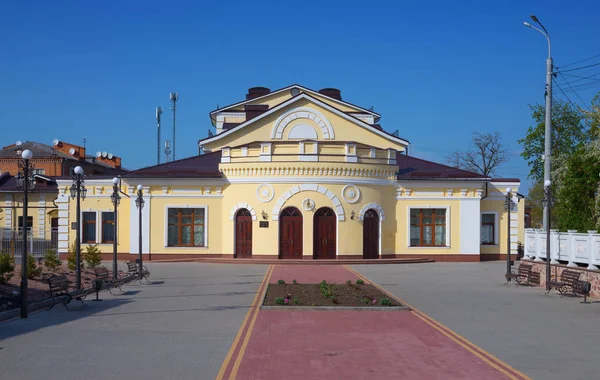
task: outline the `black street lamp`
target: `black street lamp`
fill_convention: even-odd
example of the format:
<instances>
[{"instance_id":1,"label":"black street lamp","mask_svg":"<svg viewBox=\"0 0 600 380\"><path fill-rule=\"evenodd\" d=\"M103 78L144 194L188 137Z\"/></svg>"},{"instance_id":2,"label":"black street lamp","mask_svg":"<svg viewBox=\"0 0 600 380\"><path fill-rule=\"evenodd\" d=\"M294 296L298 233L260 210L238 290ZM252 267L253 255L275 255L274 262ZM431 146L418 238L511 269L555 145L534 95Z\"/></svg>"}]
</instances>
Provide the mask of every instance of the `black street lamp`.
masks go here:
<instances>
[{"instance_id":1,"label":"black street lamp","mask_svg":"<svg viewBox=\"0 0 600 380\"><path fill-rule=\"evenodd\" d=\"M143 270L142 257L142 211L145 202L143 198L143 188L140 183L137 187L137 197L135 201L136 207L138 208L139 218L139 273L141 274Z\"/></svg>"},{"instance_id":2,"label":"black street lamp","mask_svg":"<svg viewBox=\"0 0 600 380\"><path fill-rule=\"evenodd\" d=\"M506 190L506 199L504 205L505 210L507 210L507 258L506 277L509 282L510 280L511 268L512 264L511 257L511 232L510 234L511 226L511 211L512 207L518 203L518 199L516 198L516 194L513 194L512 190L509 186ZM515 197L513 200L513 195Z\"/></svg>"},{"instance_id":3,"label":"black street lamp","mask_svg":"<svg viewBox=\"0 0 600 380\"><path fill-rule=\"evenodd\" d=\"M80 201L86 197L87 190L84 185L84 169L80 166L75 166L73 174L73 184L70 188L71 198L77 199L76 206L76 268L75 289L81 289L81 218Z\"/></svg>"},{"instance_id":4,"label":"black street lamp","mask_svg":"<svg viewBox=\"0 0 600 380\"><path fill-rule=\"evenodd\" d=\"M113 185L113 192L110 197L114 207L113 226L113 279L116 280L118 279L117 272L118 268L117 267L117 229L118 231L117 224L117 208L120 203L119 186L120 179L116 177L112 179Z\"/></svg>"},{"instance_id":5,"label":"black street lamp","mask_svg":"<svg viewBox=\"0 0 600 380\"><path fill-rule=\"evenodd\" d=\"M17 188L22 189L24 193L23 206L23 221L22 234L23 238L22 257L22 264L20 291L20 318L28 318L28 291L27 268L27 261L28 257L27 246L27 238L29 230L28 217L28 191L35 189L35 181L33 175L33 166L30 162L30 159L34 156L30 150L24 150L21 154L23 160L18 162L19 170L16 180L17 182Z\"/></svg>"}]
</instances>

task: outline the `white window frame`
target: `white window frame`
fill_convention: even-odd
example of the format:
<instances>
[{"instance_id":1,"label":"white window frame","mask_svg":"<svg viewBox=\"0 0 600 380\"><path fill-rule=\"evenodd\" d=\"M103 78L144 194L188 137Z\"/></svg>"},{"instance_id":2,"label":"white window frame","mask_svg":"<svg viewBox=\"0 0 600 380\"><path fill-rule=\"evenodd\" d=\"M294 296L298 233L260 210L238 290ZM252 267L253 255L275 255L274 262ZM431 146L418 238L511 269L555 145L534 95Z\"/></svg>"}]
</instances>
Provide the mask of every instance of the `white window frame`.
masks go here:
<instances>
[{"instance_id":1,"label":"white window frame","mask_svg":"<svg viewBox=\"0 0 600 380\"><path fill-rule=\"evenodd\" d=\"M407 249L447 249L451 248L450 241L450 231L451 233L450 216L451 207L447 205L428 205L426 206L407 206ZM446 246L410 246L410 228L411 226L410 221L411 209L446 209Z\"/></svg>"},{"instance_id":2,"label":"white window frame","mask_svg":"<svg viewBox=\"0 0 600 380\"><path fill-rule=\"evenodd\" d=\"M164 240L163 244L165 249L171 249L175 250L180 249L208 249L208 205L202 204L183 204L179 205L175 204L171 204L169 205L165 205L164 210L164 217L163 221L164 225ZM170 208L200 208L204 209L204 227L205 225L204 234L204 246L199 247L197 246L188 247L170 246L168 244L168 212Z\"/></svg>"},{"instance_id":3,"label":"white window frame","mask_svg":"<svg viewBox=\"0 0 600 380\"><path fill-rule=\"evenodd\" d=\"M493 214L494 216L494 244L483 244L481 240L482 237L480 232L480 245L483 246L498 246L499 244L499 230L498 217L498 213L495 211L481 211L480 222L480 230L481 232L482 222L482 216L485 214Z\"/></svg>"}]
</instances>

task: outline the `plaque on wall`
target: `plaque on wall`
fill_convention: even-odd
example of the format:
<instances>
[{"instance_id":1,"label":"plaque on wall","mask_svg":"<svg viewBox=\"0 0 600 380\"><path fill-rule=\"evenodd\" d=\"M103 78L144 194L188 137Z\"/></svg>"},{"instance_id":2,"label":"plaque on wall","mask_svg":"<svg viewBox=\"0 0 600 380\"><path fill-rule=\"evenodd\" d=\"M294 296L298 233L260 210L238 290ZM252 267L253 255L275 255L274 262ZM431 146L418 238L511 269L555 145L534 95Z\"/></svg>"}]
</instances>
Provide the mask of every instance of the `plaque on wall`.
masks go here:
<instances>
[{"instance_id":1,"label":"plaque on wall","mask_svg":"<svg viewBox=\"0 0 600 380\"><path fill-rule=\"evenodd\" d=\"M77 222L72 222L71 224L71 228L72 230L76 230L77 228Z\"/></svg>"},{"instance_id":2,"label":"plaque on wall","mask_svg":"<svg viewBox=\"0 0 600 380\"><path fill-rule=\"evenodd\" d=\"M269 226L269 222L267 221L259 221L259 228L268 228Z\"/></svg>"}]
</instances>

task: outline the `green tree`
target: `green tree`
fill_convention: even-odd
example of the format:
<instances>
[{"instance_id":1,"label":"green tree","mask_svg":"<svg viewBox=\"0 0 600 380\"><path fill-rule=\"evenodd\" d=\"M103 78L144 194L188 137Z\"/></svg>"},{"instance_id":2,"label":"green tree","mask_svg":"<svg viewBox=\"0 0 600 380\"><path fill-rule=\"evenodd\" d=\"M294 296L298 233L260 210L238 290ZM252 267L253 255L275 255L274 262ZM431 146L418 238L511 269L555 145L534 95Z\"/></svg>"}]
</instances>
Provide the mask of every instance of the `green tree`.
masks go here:
<instances>
[{"instance_id":1,"label":"green tree","mask_svg":"<svg viewBox=\"0 0 600 380\"><path fill-rule=\"evenodd\" d=\"M555 159L561 155L568 154L589 142L591 137L590 130L582 121L583 117L581 113L569 104L561 100L556 100L553 105L552 130L552 158ZM526 136L518 141L522 145L524 149L521 155L527 161L530 168L529 178L533 179L539 182L543 182L543 162L542 157L544 153L545 141L545 107L539 104L529 106L535 123L535 127L529 126L527 130Z\"/></svg>"},{"instance_id":2,"label":"green tree","mask_svg":"<svg viewBox=\"0 0 600 380\"><path fill-rule=\"evenodd\" d=\"M28 279L32 279L41 275L42 271L42 267L37 265L35 258L30 254L28 254L27 259L27 275Z\"/></svg>"},{"instance_id":3,"label":"green tree","mask_svg":"<svg viewBox=\"0 0 600 380\"><path fill-rule=\"evenodd\" d=\"M0 252L0 284L3 284L9 281L13 277L14 273L15 266L14 257L8 253Z\"/></svg>"},{"instance_id":4,"label":"green tree","mask_svg":"<svg viewBox=\"0 0 600 380\"><path fill-rule=\"evenodd\" d=\"M56 271L57 268L62 265L62 263L54 247L49 247L46 252L45 256L44 257L44 266L50 270L52 272Z\"/></svg>"},{"instance_id":5,"label":"green tree","mask_svg":"<svg viewBox=\"0 0 600 380\"><path fill-rule=\"evenodd\" d=\"M526 202L527 205L531 206L530 216L531 224L531 228L541 228L543 221L543 211L544 193L543 182L536 182L529 188L527 197Z\"/></svg>"},{"instance_id":6,"label":"green tree","mask_svg":"<svg viewBox=\"0 0 600 380\"><path fill-rule=\"evenodd\" d=\"M100 249L99 249L97 244L93 246L91 245L87 245L85 255L84 253L85 260L89 268L94 269L100 265L102 260L101 253Z\"/></svg>"}]
</instances>

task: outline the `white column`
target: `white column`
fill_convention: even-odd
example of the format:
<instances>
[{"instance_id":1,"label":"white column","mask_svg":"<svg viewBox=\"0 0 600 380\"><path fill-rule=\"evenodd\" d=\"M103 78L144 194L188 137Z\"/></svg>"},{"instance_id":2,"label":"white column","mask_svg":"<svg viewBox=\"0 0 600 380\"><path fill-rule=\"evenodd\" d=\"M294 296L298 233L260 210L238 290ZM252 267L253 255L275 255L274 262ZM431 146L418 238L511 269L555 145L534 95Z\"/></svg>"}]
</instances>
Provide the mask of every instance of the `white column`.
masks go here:
<instances>
[{"instance_id":1,"label":"white column","mask_svg":"<svg viewBox=\"0 0 600 380\"><path fill-rule=\"evenodd\" d=\"M69 248L70 241L69 240L70 223L69 216L69 208L70 202L69 195L66 191L62 183L63 187L59 182L59 193L55 202L58 207L58 253L67 253Z\"/></svg>"},{"instance_id":2,"label":"white column","mask_svg":"<svg viewBox=\"0 0 600 380\"><path fill-rule=\"evenodd\" d=\"M460 254L480 254L481 234L480 197L466 197L461 199L460 204ZM447 218L449 220L448 215Z\"/></svg>"},{"instance_id":3,"label":"white column","mask_svg":"<svg viewBox=\"0 0 600 380\"><path fill-rule=\"evenodd\" d=\"M135 200L137 197L137 192L134 187L129 187L130 201L130 254L139 254L139 212L136 206ZM149 187L144 187L143 190L144 201L145 201L142 211L142 254L149 254L150 240L150 221L151 199L149 191Z\"/></svg>"},{"instance_id":4,"label":"white column","mask_svg":"<svg viewBox=\"0 0 600 380\"><path fill-rule=\"evenodd\" d=\"M595 260L594 260L596 255L597 257L600 252L596 252L594 249L595 247L595 236L598 232L595 230L588 230L588 242L589 262L587 268L587 269L594 270L598 270L599 268L595 265L593 264Z\"/></svg>"}]
</instances>

